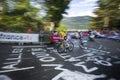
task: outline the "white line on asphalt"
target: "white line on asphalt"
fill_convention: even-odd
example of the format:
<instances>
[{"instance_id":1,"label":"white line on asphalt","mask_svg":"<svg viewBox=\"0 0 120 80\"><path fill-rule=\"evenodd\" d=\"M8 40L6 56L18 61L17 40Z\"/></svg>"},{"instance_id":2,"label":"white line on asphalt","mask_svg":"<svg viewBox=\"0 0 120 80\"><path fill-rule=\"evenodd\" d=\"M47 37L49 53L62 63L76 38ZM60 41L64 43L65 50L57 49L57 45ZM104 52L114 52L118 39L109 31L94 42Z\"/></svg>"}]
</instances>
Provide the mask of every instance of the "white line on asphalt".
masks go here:
<instances>
[{"instance_id":1,"label":"white line on asphalt","mask_svg":"<svg viewBox=\"0 0 120 80\"><path fill-rule=\"evenodd\" d=\"M34 47L46 47L44 46L46 45L42 46L37 45L39 46L34 45L36 46L30 45L28 46L12 46L13 48L17 48L15 47L20 48L25 48L29 47L27 48L31 47L29 48Z\"/></svg>"},{"instance_id":2,"label":"white line on asphalt","mask_svg":"<svg viewBox=\"0 0 120 80\"><path fill-rule=\"evenodd\" d=\"M10 56L16 56L17 55L18 56L20 54L16 53L18 54L15 53L14 54L10 54Z\"/></svg>"},{"instance_id":3,"label":"white line on asphalt","mask_svg":"<svg viewBox=\"0 0 120 80\"><path fill-rule=\"evenodd\" d=\"M33 69L35 67L27 67L25 68L21 68L9 70L6 70L0 71L0 73L4 73L9 72L18 71L22 70Z\"/></svg>"},{"instance_id":4,"label":"white line on asphalt","mask_svg":"<svg viewBox=\"0 0 120 80\"><path fill-rule=\"evenodd\" d=\"M5 60L19 60L21 58L8 58Z\"/></svg>"},{"instance_id":5,"label":"white line on asphalt","mask_svg":"<svg viewBox=\"0 0 120 80\"><path fill-rule=\"evenodd\" d=\"M7 63L2 63L5 64L17 64L19 62L5 62Z\"/></svg>"},{"instance_id":6,"label":"white line on asphalt","mask_svg":"<svg viewBox=\"0 0 120 80\"><path fill-rule=\"evenodd\" d=\"M93 48L88 48L95 51L105 52L103 53L108 53L109 54L111 52L106 51Z\"/></svg>"},{"instance_id":7,"label":"white line on asphalt","mask_svg":"<svg viewBox=\"0 0 120 80\"><path fill-rule=\"evenodd\" d=\"M101 46L97 49L102 49L103 45L99 45Z\"/></svg>"},{"instance_id":8,"label":"white line on asphalt","mask_svg":"<svg viewBox=\"0 0 120 80\"><path fill-rule=\"evenodd\" d=\"M61 56L67 55L67 53L62 53Z\"/></svg>"},{"instance_id":9,"label":"white line on asphalt","mask_svg":"<svg viewBox=\"0 0 120 80\"><path fill-rule=\"evenodd\" d=\"M46 49L52 50L50 49L54 49L54 47L50 47Z\"/></svg>"},{"instance_id":10,"label":"white line on asphalt","mask_svg":"<svg viewBox=\"0 0 120 80\"><path fill-rule=\"evenodd\" d=\"M53 50L51 51L57 53L57 50Z\"/></svg>"},{"instance_id":11,"label":"white line on asphalt","mask_svg":"<svg viewBox=\"0 0 120 80\"><path fill-rule=\"evenodd\" d=\"M71 57L71 55L67 55L63 56L64 58L69 57Z\"/></svg>"},{"instance_id":12,"label":"white line on asphalt","mask_svg":"<svg viewBox=\"0 0 120 80\"><path fill-rule=\"evenodd\" d=\"M102 49L103 45L102 46L100 41L96 41L96 43L98 43L100 45L98 49Z\"/></svg>"},{"instance_id":13,"label":"white line on asphalt","mask_svg":"<svg viewBox=\"0 0 120 80\"><path fill-rule=\"evenodd\" d=\"M54 53L56 54L61 57L61 58L66 59L66 58L62 56L62 55L57 52L58 53ZM66 53L61 53L64 54Z\"/></svg>"},{"instance_id":14,"label":"white line on asphalt","mask_svg":"<svg viewBox=\"0 0 120 80\"><path fill-rule=\"evenodd\" d=\"M61 64L43 64L40 66L64 66Z\"/></svg>"}]
</instances>

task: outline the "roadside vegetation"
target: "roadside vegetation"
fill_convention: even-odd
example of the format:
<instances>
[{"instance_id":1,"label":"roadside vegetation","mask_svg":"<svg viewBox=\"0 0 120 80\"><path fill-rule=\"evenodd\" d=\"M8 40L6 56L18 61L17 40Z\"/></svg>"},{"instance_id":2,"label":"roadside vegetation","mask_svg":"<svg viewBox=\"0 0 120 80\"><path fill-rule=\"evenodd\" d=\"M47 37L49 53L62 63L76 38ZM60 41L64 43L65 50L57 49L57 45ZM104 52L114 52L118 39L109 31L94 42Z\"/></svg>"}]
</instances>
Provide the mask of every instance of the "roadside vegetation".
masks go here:
<instances>
[{"instance_id":1,"label":"roadside vegetation","mask_svg":"<svg viewBox=\"0 0 120 80\"><path fill-rule=\"evenodd\" d=\"M25 31L29 28L31 28L35 34L37 32L41 29L46 29L44 30L49 31L55 29L67 30L69 26L64 25L60 23L63 18L63 14L67 14L66 11L68 8L69 10L68 4L73 0L0 0L0 29L6 30L9 29L14 32L27 32ZM111 29L115 28L119 28L120 30L120 0L98 0L97 4L99 4L94 12L96 15L96 17L90 17L92 18L89 25L88 25L90 29L99 28L106 28L106 27Z\"/></svg>"},{"instance_id":2,"label":"roadside vegetation","mask_svg":"<svg viewBox=\"0 0 120 80\"><path fill-rule=\"evenodd\" d=\"M120 29L120 0L98 0L97 4L99 5L95 7L97 7L95 11L94 10L94 14L96 14L96 17L92 17L91 23L90 24L90 28L94 28L92 29L96 28L100 29L105 28L114 29L115 28Z\"/></svg>"}]
</instances>

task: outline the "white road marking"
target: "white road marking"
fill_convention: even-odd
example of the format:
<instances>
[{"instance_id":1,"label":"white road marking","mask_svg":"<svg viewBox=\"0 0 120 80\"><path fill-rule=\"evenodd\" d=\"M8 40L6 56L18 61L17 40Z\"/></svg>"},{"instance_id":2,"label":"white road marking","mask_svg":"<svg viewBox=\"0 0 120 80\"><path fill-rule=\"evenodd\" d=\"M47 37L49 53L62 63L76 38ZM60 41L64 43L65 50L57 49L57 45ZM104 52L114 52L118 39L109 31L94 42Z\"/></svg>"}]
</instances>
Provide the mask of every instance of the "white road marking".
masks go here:
<instances>
[{"instance_id":1,"label":"white road marking","mask_svg":"<svg viewBox=\"0 0 120 80\"><path fill-rule=\"evenodd\" d=\"M6 70L0 71L0 73L12 72L17 71L30 69L33 69L35 67L27 67L25 68L21 68L9 70Z\"/></svg>"},{"instance_id":2,"label":"white road marking","mask_svg":"<svg viewBox=\"0 0 120 80\"><path fill-rule=\"evenodd\" d=\"M88 49L92 50L105 53L109 54L110 52L102 50L91 48Z\"/></svg>"},{"instance_id":3,"label":"white road marking","mask_svg":"<svg viewBox=\"0 0 120 80\"><path fill-rule=\"evenodd\" d=\"M21 58L8 58L5 60L19 60Z\"/></svg>"},{"instance_id":4,"label":"white road marking","mask_svg":"<svg viewBox=\"0 0 120 80\"><path fill-rule=\"evenodd\" d=\"M67 57L71 57L71 55L65 55L62 57L66 58Z\"/></svg>"},{"instance_id":5,"label":"white road marking","mask_svg":"<svg viewBox=\"0 0 120 80\"><path fill-rule=\"evenodd\" d=\"M50 47L46 49L52 50L50 49L54 49L54 47Z\"/></svg>"},{"instance_id":6,"label":"white road marking","mask_svg":"<svg viewBox=\"0 0 120 80\"><path fill-rule=\"evenodd\" d=\"M67 69L61 67L64 65L58 64L43 64L40 66L45 66L49 67L47 66L56 67L53 69L58 70L62 70L62 72L60 73L51 80L57 80L61 79L68 80L93 80L97 78L104 78L107 76L103 74L99 75L87 74L76 71L71 71Z\"/></svg>"},{"instance_id":7,"label":"white road marking","mask_svg":"<svg viewBox=\"0 0 120 80\"><path fill-rule=\"evenodd\" d=\"M58 53L54 53L56 54L61 57L61 58L66 59L66 58L62 56L62 55L57 52ZM64 54L66 53L61 53Z\"/></svg>"},{"instance_id":8,"label":"white road marking","mask_svg":"<svg viewBox=\"0 0 120 80\"><path fill-rule=\"evenodd\" d=\"M19 61L15 62L7 62L2 64L17 64L18 62Z\"/></svg>"},{"instance_id":9,"label":"white road marking","mask_svg":"<svg viewBox=\"0 0 120 80\"><path fill-rule=\"evenodd\" d=\"M61 56L63 56L67 55L67 53L62 53Z\"/></svg>"},{"instance_id":10,"label":"white road marking","mask_svg":"<svg viewBox=\"0 0 120 80\"><path fill-rule=\"evenodd\" d=\"M51 55L53 53L58 53L58 51L56 50L50 50Z\"/></svg>"},{"instance_id":11,"label":"white road marking","mask_svg":"<svg viewBox=\"0 0 120 80\"><path fill-rule=\"evenodd\" d=\"M20 54L16 53L18 54L15 53L14 54L10 54L10 56L16 56L17 55L18 56Z\"/></svg>"},{"instance_id":12,"label":"white road marking","mask_svg":"<svg viewBox=\"0 0 120 80\"><path fill-rule=\"evenodd\" d=\"M103 45L100 45L98 49L102 49Z\"/></svg>"}]
</instances>

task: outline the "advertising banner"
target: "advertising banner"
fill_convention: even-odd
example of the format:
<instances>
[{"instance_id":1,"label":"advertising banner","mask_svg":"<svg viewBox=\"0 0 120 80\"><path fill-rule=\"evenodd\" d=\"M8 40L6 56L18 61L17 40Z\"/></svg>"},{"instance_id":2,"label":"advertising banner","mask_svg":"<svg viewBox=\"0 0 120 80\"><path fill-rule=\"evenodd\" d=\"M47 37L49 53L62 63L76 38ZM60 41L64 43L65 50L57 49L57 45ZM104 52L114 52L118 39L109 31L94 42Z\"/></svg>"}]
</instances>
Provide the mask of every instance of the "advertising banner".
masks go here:
<instances>
[{"instance_id":1,"label":"advertising banner","mask_svg":"<svg viewBox=\"0 0 120 80\"><path fill-rule=\"evenodd\" d=\"M10 33L0 32L0 42L39 42L39 34L34 34L20 33Z\"/></svg>"}]
</instances>

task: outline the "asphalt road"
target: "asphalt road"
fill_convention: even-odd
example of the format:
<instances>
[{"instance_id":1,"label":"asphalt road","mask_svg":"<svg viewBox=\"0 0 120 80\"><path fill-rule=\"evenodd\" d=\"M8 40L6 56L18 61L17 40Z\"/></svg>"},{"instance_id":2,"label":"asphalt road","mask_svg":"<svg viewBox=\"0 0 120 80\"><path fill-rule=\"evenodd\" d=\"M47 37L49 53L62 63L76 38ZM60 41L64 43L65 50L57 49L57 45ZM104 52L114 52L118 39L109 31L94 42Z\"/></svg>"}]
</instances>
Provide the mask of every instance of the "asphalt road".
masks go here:
<instances>
[{"instance_id":1,"label":"asphalt road","mask_svg":"<svg viewBox=\"0 0 120 80\"><path fill-rule=\"evenodd\" d=\"M72 41L74 44L74 49L72 52L66 53L57 53L56 49L54 49L54 47L50 45L40 46L42 45L28 45L20 46L12 44L0 44L0 80L120 80L120 42L113 41L104 39L97 39L94 41L88 41L87 45L87 49L83 49L79 47L79 44L77 40L72 40Z\"/></svg>"}]
</instances>

